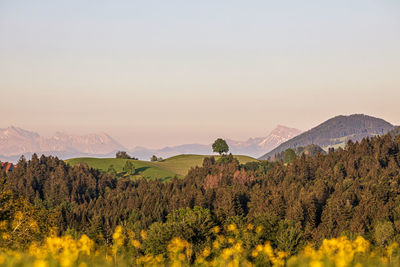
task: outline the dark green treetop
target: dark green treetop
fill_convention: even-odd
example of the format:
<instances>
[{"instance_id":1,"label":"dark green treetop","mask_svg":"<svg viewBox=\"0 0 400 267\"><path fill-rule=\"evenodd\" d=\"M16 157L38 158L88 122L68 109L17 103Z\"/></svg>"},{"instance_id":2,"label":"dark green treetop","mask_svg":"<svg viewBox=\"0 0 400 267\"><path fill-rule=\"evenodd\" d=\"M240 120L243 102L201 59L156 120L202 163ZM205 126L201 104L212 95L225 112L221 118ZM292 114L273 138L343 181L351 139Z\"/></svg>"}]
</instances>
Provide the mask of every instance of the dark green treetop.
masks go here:
<instances>
[{"instance_id":1,"label":"dark green treetop","mask_svg":"<svg viewBox=\"0 0 400 267\"><path fill-rule=\"evenodd\" d=\"M293 149L289 149L291 148L287 149L284 153L284 156L283 157L284 163L289 163L295 159L296 158L296 154Z\"/></svg>"},{"instance_id":2,"label":"dark green treetop","mask_svg":"<svg viewBox=\"0 0 400 267\"><path fill-rule=\"evenodd\" d=\"M229 151L229 147L224 139L220 138L218 138L213 144L212 146L213 152L219 153L220 155Z\"/></svg>"}]
</instances>

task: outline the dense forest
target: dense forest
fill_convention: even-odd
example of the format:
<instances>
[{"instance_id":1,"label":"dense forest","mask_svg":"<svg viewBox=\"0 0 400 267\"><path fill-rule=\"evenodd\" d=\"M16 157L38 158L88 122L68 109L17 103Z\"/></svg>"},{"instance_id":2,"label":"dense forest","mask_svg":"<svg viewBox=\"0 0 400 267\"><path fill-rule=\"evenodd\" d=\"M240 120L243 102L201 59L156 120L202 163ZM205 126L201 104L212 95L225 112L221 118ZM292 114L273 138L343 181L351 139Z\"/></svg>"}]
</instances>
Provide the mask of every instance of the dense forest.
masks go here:
<instances>
[{"instance_id":1,"label":"dense forest","mask_svg":"<svg viewBox=\"0 0 400 267\"><path fill-rule=\"evenodd\" d=\"M244 241L243 246L249 248L269 241L272 247L293 255L308 244L321 245L323 240L343 236L351 240L360 235L375 246L385 246L400 240L400 136L394 137L388 135L364 139L360 142L349 142L344 149L330 150L328 154L303 155L293 157L289 163L260 161L241 164L229 154L217 160L211 157L205 159L201 167L192 168L184 179L175 178L167 182L141 179L134 181L127 178L116 178L112 174L93 169L84 164L78 164L73 167L54 157L33 155L30 161L22 157L12 172L1 171L1 197L2 207L0 211L1 227L0 245L4 247L25 249L34 241L39 242L50 233L75 237L85 234L99 246L112 245L116 229L122 225L125 233L134 233L142 244L138 253L160 255L167 253L168 244L178 237L190 243L194 252L201 251L218 239L218 228L227 235L234 235ZM255 230L249 235L228 228L242 229L254 226Z\"/></svg>"}]
</instances>

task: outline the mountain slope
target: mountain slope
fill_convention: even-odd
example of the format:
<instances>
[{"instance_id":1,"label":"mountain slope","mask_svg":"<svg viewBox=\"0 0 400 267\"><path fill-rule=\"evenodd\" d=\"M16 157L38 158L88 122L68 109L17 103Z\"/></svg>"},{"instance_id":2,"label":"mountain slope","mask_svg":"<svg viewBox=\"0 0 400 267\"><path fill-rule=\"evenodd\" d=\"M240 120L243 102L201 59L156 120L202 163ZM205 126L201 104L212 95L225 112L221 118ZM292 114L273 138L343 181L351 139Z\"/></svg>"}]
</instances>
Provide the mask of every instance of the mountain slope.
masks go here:
<instances>
[{"instance_id":1,"label":"mountain slope","mask_svg":"<svg viewBox=\"0 0 400 267\"><path fill-rule=\"evenodd\" d=\"M20 157L22 155L29 156L34 153L43 154L52 154L63 158L70 157L88 155L100 155L112 153L118 150L124 149L124 147L105 133L82 135L83 136L71 135L66 133L58 132L53 136L49 138L42 137L38 134L34 132L28 131L12 126L4 129L0 129L0 153L3 157L8 158Z\"/></svg>"},{"instance_id":2,"label":"mountain slope","mask_svg":"<svg viewBox=\"0 0 400 267\"><path fill-rule=\"evenodd\" d=\"M243 154L247 154L255 156L259 155L266 151L269 151L275 148L282 143L302 133L302 131L298 129L286 127L286 126L279 125L269 133L266 137L252 138L249 139L245 142L239 143L234 141L228 140L227 141L233 153Z\"/></svg>"},{"instance_id":3,"label":"mountain slope","mask_svg":"<svg viewBox=\"0 0 400 267\"><path fill-rule=\"evenodd\" d=\"M393 137L397 137L395 136L400 135L400 126L396 126L396 127L389 132L389 134Z\"/></svg>"},{"instance_id":4,"label":"mountain slope","mask_svg":"<svg viewBox=\"0 0 400 267\"><path fill-rule=\"evenodd\" d=\"M108 135L104 133L83 135L84 136L70 135L64 132L57 132L54 136L49 139L44 139L41 147L43 150L72 151L77 151L82 152L88 154L106 154L116 150L124 149L122 145Z\"/></svg>"},{"instance_id":5,"label":"mountain slope","mask_svg":"<svg viewBox=\"0 0 400 267\"><path fill-rule=\"evenodd\" d=\"M268 160L277 154L289 148L304 147L311 144L315 144L323 148L343 146L350 140L356 141L360 141L362 138L385 134L394 128L394 126L385 120L361 114L355 114L348 116L339 116L332 118L313 128L283 143L273 150L260 157L260 159Z\"/></svg>"},{"instance_id":6,"label":"mountain slope","mask_svg":"<svg viewBox=\"0 0 400 267\"><path fill-rule=\"evenodd\" d=\"M314 144L309 145L304 147L299 147L293 148L294 153L298 156L300 156L303 154L305 154L307 156L313 156L317 154L317 153L321 153L323 155L327 153L319 146ZM276 161L283 160L284 162L284 157L287 150L285 150L275 154L268 160L272 161Z\"/></svg>"}]
</instances>

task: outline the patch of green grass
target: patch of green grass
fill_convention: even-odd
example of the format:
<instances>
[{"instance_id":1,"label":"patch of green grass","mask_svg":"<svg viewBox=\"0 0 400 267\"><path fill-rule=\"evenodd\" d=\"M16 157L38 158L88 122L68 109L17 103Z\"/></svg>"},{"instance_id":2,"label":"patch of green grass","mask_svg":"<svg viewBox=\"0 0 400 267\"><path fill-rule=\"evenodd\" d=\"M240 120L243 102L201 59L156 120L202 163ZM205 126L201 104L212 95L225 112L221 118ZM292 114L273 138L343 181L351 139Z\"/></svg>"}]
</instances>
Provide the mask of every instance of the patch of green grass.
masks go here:
<instances>
[{"instance_id":1,"label":"patch of green grass","mask_svg":"<svg viewBox=\"0 0 400 267\"><path fill-rule=\"evenodd\" d=\"M136 173L132 178L134 179L142 177L148 179L159 179L165 181L177 176L179 178L183 178L192 167L201 166L205 157L209 157L209 155L200 155L184 154L168 158L160 162L155 162L136 160L109 158L77 158L66 160L67 163L73 166L78 163L86 163L90 167L102 170L107 171L111 164L120 176L124 175L123 170L126 161L131 161L135 167ZM244 164L251 161L258 161L251 157L241 155L233 156L238 159L240 163ZM215 156L216 161L220 156Z\"/></svg>"},{"instance_id":2,"label":"patch of green grass","mask_svg":"<svg viewBox=\"0 0 400 267\"><path fill-rule=\"evenodd\" d=\"M134 179L142 177L148 179L156 179L167 180L172 178L177 174L166 169L158 167L152 162L143 161L137 160L126 159L106 158L76 158L65 161L72 166L78 163L86 163L90 167L102 170L103 171L107 171L112 164L118 175L124 175L123 168L127 161L131 161L136 170L135 175L130 178Z\"/></svg>"},{"instance_id":3,"label":"patch of green grass","mask_svg":"<svg viewBox=\"0 0 400 267\"><path fill-rule=\"evenodd\" d=\"M156 165L170 171L180 175L185 176L188 172L191 167L202 166L203 161L205 157L209 157L212 155L201 155L187 154L179 155L165 159L164 161L159 162L155 162ZM239 160L240 163L244 164L251 161L258 161L252 157L240 155L235 155L234 157ZM214 156L217 161L221 156Z\"/></svg>"}]
</instances>

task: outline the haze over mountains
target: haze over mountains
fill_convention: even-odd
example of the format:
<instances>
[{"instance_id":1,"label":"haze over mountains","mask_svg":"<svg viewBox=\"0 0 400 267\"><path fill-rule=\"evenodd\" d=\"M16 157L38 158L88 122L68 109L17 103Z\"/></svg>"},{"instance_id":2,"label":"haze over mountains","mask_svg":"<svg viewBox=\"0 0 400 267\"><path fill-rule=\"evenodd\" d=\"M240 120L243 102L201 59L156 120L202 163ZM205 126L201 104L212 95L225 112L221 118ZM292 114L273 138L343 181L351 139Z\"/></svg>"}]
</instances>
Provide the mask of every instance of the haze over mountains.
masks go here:
<instances>
[{"instance_id":1,"label":"haze over mountains","mask_svg":"<svg viewBox=\"0 0 400 267\"><path fill-rule=\"evenodd\" d=\"M42 137L36 132L29 131L13 126L4 129L0 129L0 160L4 160L15 161L22 155L29 157L34 153L58 156L61 158L74 157L78 155L85 156L90 156L103 155L118 150L123 149L123 146L105 133L82 135L83 136L72 135L62 132L58 132L50 138Z\"/></svg>"},{"instance_id":2,"label":"haze over mountains","mask_svg":"<svg viewBox=\"0 0 400 267\"><path fill-rule=\"evenodd\" d=\"M286 127L286 126L279 125L274 129L265 137L250 138L244 142L236 141L228 139L226 140L230 148L230 151L234 154L241 154L248 155L254 157L258 157L267 151L270 151L282 143L302 133L302 131L298 129Z\"/></svg>"},{"instance_id":3,"label":"haze over mountains","mask_svg":"<svg viewBox=\"0 0 400 267\"><path fill-rule=\"evenodd\" d=\"M280 144L296 136L302 132L301 130L280 125L278 125L275 129L270 132L267 136L263 137L250 138L245 141L238 141L227 138L225 139L229 147L231 153L241 155L247 155L253 157L258 157L267 151L269 151L276 147ZM147 149L142 147L137 147L130 151L132 155L141 159L149 159L152 155L156 155L165 158L180 154L198 154L207 155L212 154L211 143L209 144L187 144L163 148L156 150Z\"/></svg>"},{"instance_id":4,"label":"haze over mountains","mask_svg":"<svg viewBox=\"0 0 400 267\"><path fill-rule=\"evenodd\" d=\"M337 116L328 120L313 128L281 144L277 147L259 158L266 160L273 158L277 154L282 152L289 148L293 148L304 147L310 145L317 145L326 151L330 147L344 147L349 140L356 141L361 141L363 138L386 134L395 128L395 126L385 120L361 114L355 114L348 116Z\"/></svg>"},{"instance_id":5,"label":"haze over mountains","mask_svg":"<svg viewBox=\"0 0 400 267\"><path fill-rule=\"evenodd\" d=\"M22 154L29 158L33 153L57 156L62 159L87 156L100 157L114 157L116 151L121 150L128 151L129 154L140 159L148 160L153 155L165 158L181 154L212 154L211 144L186 144L158 149L149 149L142 147L137 147L129 150L105 133L84 135L82 136L68 134L64 132L58 132L53 136L49 138L42 137L37 133L12 126L4 129L0 129L0 160L5 161L17 161ZM238 141L227 139L231 152L235 154L242 154L257 157L279 145L302 132L300 130L279 125L271 133L264 137L250 138L246 141Z\"/></svg>"},{"instance_id":6,"label":"haze over mountains","mask_svg":"<svg viewBox=\"0 0 400 267\"><path fill-rule=\"evenodd\" d=\"M37 133L12 126L0 130L0 160L16 162L22 154L29 158L33 153L57 156L62 159L77 157L114 157L117 150L127 151L130 155L147 161L152 155L165 158L181 154L212 154L211 144L186 144L158 149L148 149L144 147L136 147L132 149L128 149L108 135L104 133L83 135L81 136L68 134L64 132L58 132L50 138L42 137ZM326 151L331 147L344 146L349 140L358 141L365 137L385 134L394 129L394 125L382 119L360 114L355 114L348 116L339 116L332 118L313 128L303 133L300 130L279 125L265 137L250 138L245 141L226 139L232 153L257 157L261 159L273 159L274 155L281 153L289 148L297 148L316 144Z\"/></svg>"}]
</instances>

